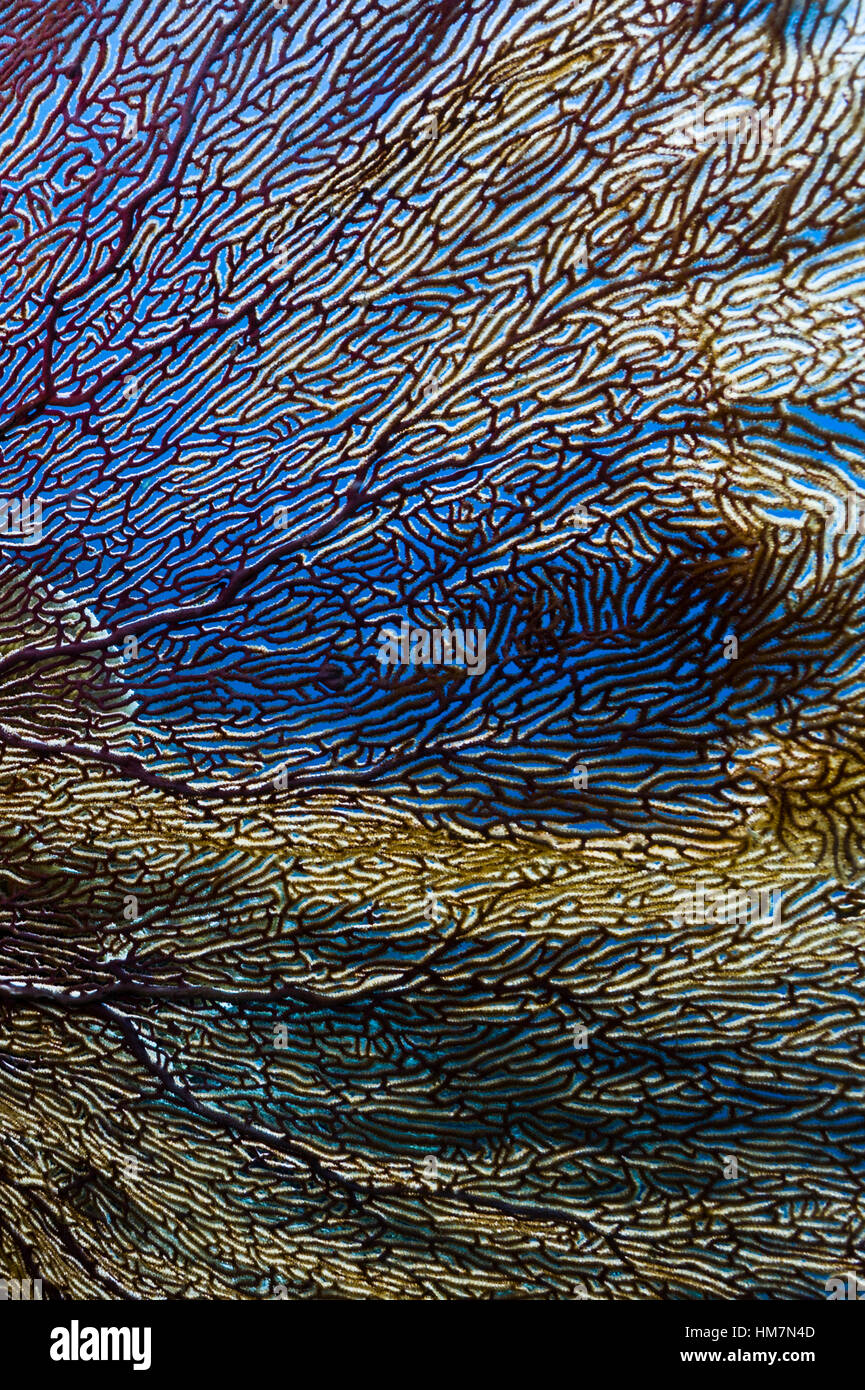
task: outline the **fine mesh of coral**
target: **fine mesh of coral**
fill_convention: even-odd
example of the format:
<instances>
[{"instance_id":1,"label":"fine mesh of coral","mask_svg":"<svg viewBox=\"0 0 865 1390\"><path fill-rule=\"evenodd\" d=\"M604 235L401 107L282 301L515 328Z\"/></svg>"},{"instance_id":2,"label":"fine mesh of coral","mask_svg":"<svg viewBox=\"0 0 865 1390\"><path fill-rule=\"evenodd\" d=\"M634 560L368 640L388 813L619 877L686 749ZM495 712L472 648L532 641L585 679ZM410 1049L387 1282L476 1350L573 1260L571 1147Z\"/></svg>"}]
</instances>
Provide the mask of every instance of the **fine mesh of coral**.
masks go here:
<instances>
[{"instance_id":1,"label":"fine mesh of coral","mask_svg":"<svg viewBox=\"0 0 865 1390\"><path fill-rule=\"evenodd\" d=\"M863 1268L865 724L861 710L865 560L865 5L566 0L287 0L15 4L0 8L0 1277L42 1277L46 1298L824 1298L827 1279Z\"/></svg>"}]
</instances>

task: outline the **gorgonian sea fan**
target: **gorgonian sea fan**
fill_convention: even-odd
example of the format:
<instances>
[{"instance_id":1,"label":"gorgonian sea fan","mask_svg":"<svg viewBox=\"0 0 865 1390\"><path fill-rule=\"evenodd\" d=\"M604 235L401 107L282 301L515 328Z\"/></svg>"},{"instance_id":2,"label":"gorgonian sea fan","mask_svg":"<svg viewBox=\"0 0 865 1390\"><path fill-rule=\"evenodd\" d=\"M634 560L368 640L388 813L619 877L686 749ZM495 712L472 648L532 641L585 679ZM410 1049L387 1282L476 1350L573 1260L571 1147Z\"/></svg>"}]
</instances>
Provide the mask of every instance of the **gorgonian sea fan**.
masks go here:
<instances>
[{"instance_id":1,"label":"gorgonian sea fan","mask_svg":"<svg viewBox=\"0 0 865 1390\"><path fill-rule=\"evenodd\" d=\"M51 1295L257 1297L280 1285L298 1296L663 1297L815 1296L861 1237L861 1016L862 540L835 505L857 489L865 431L861 273L865 17L856 5L630 3L85 3L0 9L1 450L4 497L40 503L40 527L0 536L2 1144L0 1246L8 1275L41 1274ZM483 630L485 667L380 663L383 629ZM784 905L769 921L693 923L674 908L697 878L711 891L772 892ZM756 138L728 138L731 115L755 117Z\"/></svg>"}]
</instances>

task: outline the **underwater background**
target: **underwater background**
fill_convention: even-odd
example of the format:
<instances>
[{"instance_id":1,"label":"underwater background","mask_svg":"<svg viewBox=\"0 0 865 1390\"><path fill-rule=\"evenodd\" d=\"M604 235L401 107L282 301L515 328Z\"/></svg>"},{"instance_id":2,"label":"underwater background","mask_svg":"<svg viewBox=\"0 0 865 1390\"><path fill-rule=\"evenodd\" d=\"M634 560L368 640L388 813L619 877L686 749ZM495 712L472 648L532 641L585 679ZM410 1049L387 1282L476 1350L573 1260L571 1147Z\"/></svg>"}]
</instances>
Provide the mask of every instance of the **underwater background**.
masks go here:
<instances>
[{"instance_id":1,"label":"underwater background","mask_svg":"<svg viewBox=\"0 0 865 1390\"><path fill-rule=\"evenodd\" d=\"M0 545L0 1275L43 1278L47 1298L825 1298L826 1280L863 1269L865 839L865 623L865 9L856 4L341 0L184 4L137 0L0 3L0 485L9 518ZM380 664L381 628L484 629L486 669ZM710 894L771 893L773 912L690 921L680 902L701 887ZM742 112L760 114L748 139L730 135ZM686 134L695 109L705 113L709 139Z\"/></svg>"}]
</instances>

